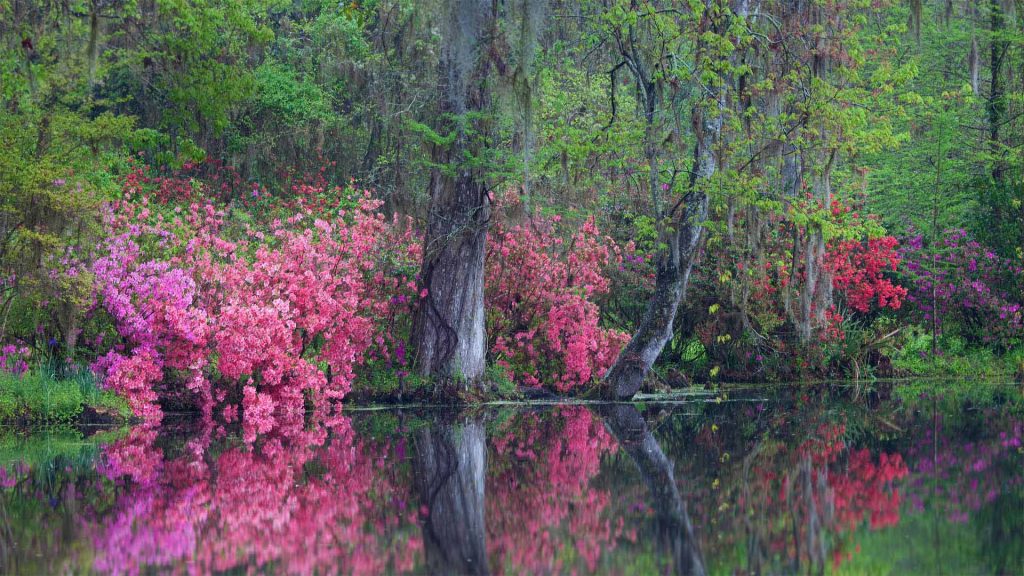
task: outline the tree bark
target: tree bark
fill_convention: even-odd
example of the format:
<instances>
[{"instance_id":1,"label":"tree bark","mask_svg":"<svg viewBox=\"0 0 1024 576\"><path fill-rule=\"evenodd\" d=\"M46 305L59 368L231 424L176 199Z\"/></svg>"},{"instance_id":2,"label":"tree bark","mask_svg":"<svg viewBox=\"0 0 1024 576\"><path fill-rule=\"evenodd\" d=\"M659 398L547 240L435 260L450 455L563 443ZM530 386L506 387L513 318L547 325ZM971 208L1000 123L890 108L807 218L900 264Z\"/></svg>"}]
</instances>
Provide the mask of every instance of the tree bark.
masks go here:
<instances>
[{"instance_id":1,"label":"tree bark","mask_svg":"<svg viewBox=\"0 0 1024 576\"><path fill-rule=\"evenodd\" d=\"M671 556L675 573L686 575L703 575L706 571L702 556L685 503L679 493L672 464L648 428L643 417L634 406L618 404L605 406L601 412L605 422L620 444L636 465L647 486L649 505L655 512L657 547Z\"/></svg>"},{"instance_id":2,"label":"tree bark","mask_svg":"<svg viewBox=\"0 0 1024 576\"><path fill-rule=\"evenodd\" d=\"M421 279L428 296L422 300L416 319L412 340L418 368L422 375L468 386L479 381L485 368L484 261L490 207L483 172L479 167L467 165L467 159L478 156L481 137L488 128L479 118L490 108L491 89L489 80L495 32L495 7L489 0L450 0L446 39L440 65L439 133L443 138L432 150L433 169L430 180L430 204Z\"/></svg>"},{"instance_id":3,"label":"tree bark","mask_svg":"<svg viewBox=\"0 0 1024 576\"><path fill-rule=\"evenodd\" d=\"M616 399L630 399L638 392L654 363L672 337L674 324L678 309L686 291L708 211L708 196L700 185L714 174L717 168L717 158L715 150L721 136L722 118L718 115L711 117L702 110L703 103L698 103L693 112L696 140L694 169L691 175L689 190L677 208L678 216L674 219L673 226L664 242L665 247L658 257L654 292L649 301L640 325L605 377L608 392ZM715 96L716 105L725 106L721 93Z\"/></svg>"},{"instance_id":4,"label":"tree bark","mask_svg":"<svg viewBox=\"0 0 1024 576\"><path fill-rule=\"evenodd\" d=\"M989 98L986 106L989 124L989 140L990 150L993 155L992 178L997 187L1001 187L1004 183L1005 165L1001 158L1003 154L1000 135L1000 128L1006 117L1007 109L1002 69L1005 56L1009 48L1009 42L1005 37L1006 19L1002 5L1002 0L990 0L990 33L992 38L990 48L990 74L991 86Z\"/></svg>"},{"instance_id":5,"label":"tree bark","mask_svg":"<svg viewBox=\"0 0 1024 576\"><path fill-rule=\"evenodd\" d=\"M428 572L436 574L488 574L485 535L485 503L486 439L483 422L472 420L461 424L441 423L433 424L417 433L414 471L421 502L427 511L421 523Z\"/></svg>"}]
</instances>

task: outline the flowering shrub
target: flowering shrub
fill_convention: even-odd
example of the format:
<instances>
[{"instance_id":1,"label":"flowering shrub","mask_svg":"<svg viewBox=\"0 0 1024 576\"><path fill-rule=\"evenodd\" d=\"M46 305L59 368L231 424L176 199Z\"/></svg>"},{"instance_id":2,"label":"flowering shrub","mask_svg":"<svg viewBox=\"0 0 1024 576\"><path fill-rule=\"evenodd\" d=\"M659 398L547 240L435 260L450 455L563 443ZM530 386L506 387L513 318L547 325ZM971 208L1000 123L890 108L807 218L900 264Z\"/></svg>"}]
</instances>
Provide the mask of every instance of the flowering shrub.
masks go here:
<instances>
[{"instance_id":1,"label":"flowering shrub","mask_svg":"<svg viewBox=\"0 0 1024 576\"><path fill-rule=\"evenodd\" d=\"M977 341L1008 346L1010 340L1024 335L1024 298L1020 286L1024 268L987 250L962 229L946 230L942 241L936 246L926 248L923 236L919 235L908 238L904 243L903 252L907 274L911 277L913 289L907 299L913 304L918 318L929 325L934 321L940 332L953 323L958 325L965 335Z\"/></svg>"},{"instance_id":2,"label":"flowering shrub","mask_svg":"<svg viewBox=\"0 0 1024 576\"><path fill-rule=\"evenodd\" d=\"M700 353L682 361L714 365L711 369L725 379L741 379L756 374L780 378L800 378L853 364L860 367L850 355L858 352L881 312L900 310L908 292L895 281L902 259L897 238L885 234L873 215L864 216L843 202L834 201L828 209L819 201L807 201L813 216L772 215L756 237L725 242L725 248L695 268L684 320L692 324L683 329L694 334ZM806 224L812 221L821 226L825 239L814 290L809 290L806 265L808 234ZM689 345L678 347L678 354L691 355ZM851 326L857 328L856 338L847 342ZM805 341L801 329L810 326L810 339ZM803 308L809 299L809 311Z\"/></svg>"},{"instance_id":3,"label":"flowering shrub","mask_svg":"<svg viewBox=\"0 0 1024 576\"><path fill-rule=\"evenodd\" d=\"M528 386L550 385L561 392L583 385L600 376L610 367L629 336L624 333L599 327L599 307L593 299L608 292L611 286L603 270L619 257L612 240L601 236L593 220L587 220L578 232L566 242L554 234L554 226L560 221L557 217L550 220L538 220L509 228L495 226L488 244L485 293L491 354L513 379Z\"/></svg>"},{"instance_id":4,"label":"flowering shrub","mask_svg":"<svg viewBox=\"0 0 1024 576\"><path fill-rule=\"evenodd\" d=\"M896 285L882 274L887 270L896 271L902 259L897 250L898 240L890 235L869 239L865 242L854 240L842 240L829 244L826 253L826 265L831 273L834 289L845 298L847 305L854 310L861 313L868 313L876 304L879 309L889 308L895 310L899 309L903 299L907 294L907 288Z\"/></svg>"},{"instance_id":5,"label":"flowering shrub","mask_svg":"<svg viewBox=\"0 0 1024 576\"><path fill-rule=\"evenodd\" d=\"M125 178L124 188L137 193L144 193L157 203L164 204L175 202L193 202L205 199L214 199L221 202L240 201L249 203L268 194L266 189L258 184L246 182L236 169L217 160L210 159L202 162L187 162L181 168L168 175L156 174L145 164L135 164Z\"/></svg>"},{"instance_id":6,"label":"flowering shrub","mask_svg":"<svg viewBox=\"0 0 1024 576\"><path fill-rule=\"evenodd\" d=\"M27 371L28 367L27 361L30 355L30 350L26 347L22 345L7 344L0 348L0 371L11 373L16 375L21 374Z\"/></svg>"},{"instance_id":7,"label":"flowering shrub","mask_svg":"<svg viewBox=\"0 0 1024 576\"><path fill-rule=\"evenodd\" d=\"M154 385L164 378L181 377L208 416L216 405L241 402L247 437L271 429L278 414L302 412L307 397L316 404L341 398L349 389L355 368L374 339L372 291L368 279L375 266L373 255L386 223L375 211L379 204L366 195L356 200L356 208L329 222L300 212L285 220L274 220L266 233L249 229L239 238L229 237L222 212L210 204L193 204L185 221L178 216L169 222L149 211L145 199L135 203L129 196L115 205L107 219L111 233L105 253L94 265L102 304L112 317L123 341L95 364L106 376L107 385L126 395L134 410L148 417L159 416Z\"/></svg>"}]
</instances>

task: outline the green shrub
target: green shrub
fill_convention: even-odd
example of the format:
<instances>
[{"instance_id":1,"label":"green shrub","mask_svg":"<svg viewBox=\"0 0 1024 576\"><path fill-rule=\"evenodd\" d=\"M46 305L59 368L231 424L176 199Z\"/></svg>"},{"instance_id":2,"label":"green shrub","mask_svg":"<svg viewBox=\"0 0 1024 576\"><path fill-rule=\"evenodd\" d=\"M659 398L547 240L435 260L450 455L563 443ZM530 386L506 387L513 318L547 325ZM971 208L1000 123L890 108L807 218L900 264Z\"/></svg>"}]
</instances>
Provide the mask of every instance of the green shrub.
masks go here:
<instances>
[{"instance_id":1,"label":"green shrub","mask_svg":"<svg viewBox=\"0 0 1024 576\"><path fill-rule=\"evenodd\" d=\"M495 364L491 364L486 367L485 374L485 379L497 393L501 398L507 398L518 397L518 387L510 377L505 369Z\"/></svg>"}]
</instances>

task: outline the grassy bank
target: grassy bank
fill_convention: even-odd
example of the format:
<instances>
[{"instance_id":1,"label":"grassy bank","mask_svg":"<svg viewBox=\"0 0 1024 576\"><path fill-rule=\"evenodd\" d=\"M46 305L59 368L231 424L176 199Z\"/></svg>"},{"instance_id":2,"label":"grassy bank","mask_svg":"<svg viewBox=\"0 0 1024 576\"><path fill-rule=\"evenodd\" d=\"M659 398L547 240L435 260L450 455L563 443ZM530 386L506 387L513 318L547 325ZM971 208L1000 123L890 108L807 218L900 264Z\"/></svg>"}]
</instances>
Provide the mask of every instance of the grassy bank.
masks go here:
<instances>
[{"instance_id":1,"label":"grassy bank","mask_svg":"<svg viewBox=\"0 0 1024 576\"><path fill-rule=\"evenodd\" d=\"M942 337L933 351L931 335L912 330L907 333L903 347L891 352L891 361L897 375L920 377L969 377L992 378L1019 376L1024 375L1024 345L1018 345L1007 351L999 352L990 347L970 346L964 339L954 336Z\"/></svg>"},{"instance_id":2,"label":"grassy bank","mask_svg":"<svg viewBox=\"0 0 1024 576\"><path fill-rule=\"evenodd\" d=\"M99 390L91 373L83 372L64 378L57 378L43 371L31 371L22 375L0 372L0 423L22 425L70 425L79 423L87 411L111 419L125 421L133 415L123 399L110 392Z\"/></svg>"}]
</instances>

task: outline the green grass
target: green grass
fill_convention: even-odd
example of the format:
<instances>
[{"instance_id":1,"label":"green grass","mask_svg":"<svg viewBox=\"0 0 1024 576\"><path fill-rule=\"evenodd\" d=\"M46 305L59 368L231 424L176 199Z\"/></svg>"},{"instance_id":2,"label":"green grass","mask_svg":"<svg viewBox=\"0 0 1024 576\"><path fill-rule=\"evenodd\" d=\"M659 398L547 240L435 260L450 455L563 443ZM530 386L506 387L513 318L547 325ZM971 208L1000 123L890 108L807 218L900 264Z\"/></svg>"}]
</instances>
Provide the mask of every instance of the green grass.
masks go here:
<instances>
[{"instance_id":1,"label":"green grass","mask_svg":"<svg viewBox=\"0 0 1024 576\"><path fill-rule=\"evenodd\" d=\"M82 371L60 379L39 369L22 375L0 372L0 423L38 424L73 424L86 406L117 414L124 418L131 417L131 412L124 400L112 393L98 389L91 373Z\"/></svg>"},{"instance_id":2,"label":"green grass","mask_svg":"<svg viewBox=\"0 0 1024 576\"><path fill-rule=\"evenodd\" d=\"M491 384L495 392L499 398L511 399L520 397L516 383L510 378L504 369L495 364L491 364L486 367L485 380Z\"/></svg>"},{"instance_id":3,"label":"green grass","mask_svg":"<svg viewBox=\"0 0 1024 576\"><path fill-rule=\"evenodd\" d=\"M1012 375L1024 369L1024 349L1020 346L1000 355L990 348L968 346L963 339L953 335L941 337L938 348L941 354L932 356L932 336L917 326L905 330L903 345L891 357L893 367L901 373L914 376L977 377L989 378Z\"/></svg>"}]
</instances>

